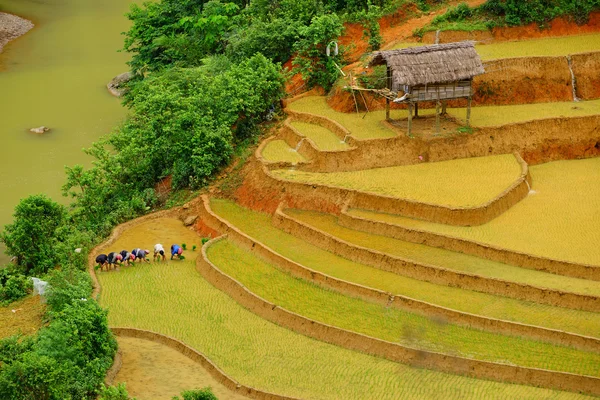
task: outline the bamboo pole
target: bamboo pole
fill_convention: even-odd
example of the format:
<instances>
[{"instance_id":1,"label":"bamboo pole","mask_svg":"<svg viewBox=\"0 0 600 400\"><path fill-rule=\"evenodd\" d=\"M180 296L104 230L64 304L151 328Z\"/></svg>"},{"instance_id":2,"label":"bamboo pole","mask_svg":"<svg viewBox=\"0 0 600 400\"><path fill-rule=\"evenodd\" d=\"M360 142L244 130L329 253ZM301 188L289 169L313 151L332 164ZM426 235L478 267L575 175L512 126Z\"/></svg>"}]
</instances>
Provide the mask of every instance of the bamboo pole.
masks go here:
<instances>
[{"instance_id":1,"label":"bamboo pole","mask_svg":"<svg viewBox=\"0 0 600 400\"><path fill-rule=\"evenodd\" d=\"M471 108L471 102L472 100L470 95L468 98L467 110L466 121L466 125L469 126L470 126Z\"/></svg>"},{"instance_id":2,"label":"bamboo pole","mask_svg":"<svg viewBox=\"0 0 600 400\"><path fill-rule=\"evenodd\" d=\"M411 136L412 124L412 102L409 101L408 104L408 122L407 135L410 136Z\"/></svg>"},{"instance_id":3,"label":"bamboo pole","mask_svg":"<svg viewBox=\"0 0 600 400\"><path fill-rule=\"evenodd\" d=\"M439 100L437 101L436 102L436 134L439 134L440 132L440 107L441 105Z\"/></svg>"}]
</instances>

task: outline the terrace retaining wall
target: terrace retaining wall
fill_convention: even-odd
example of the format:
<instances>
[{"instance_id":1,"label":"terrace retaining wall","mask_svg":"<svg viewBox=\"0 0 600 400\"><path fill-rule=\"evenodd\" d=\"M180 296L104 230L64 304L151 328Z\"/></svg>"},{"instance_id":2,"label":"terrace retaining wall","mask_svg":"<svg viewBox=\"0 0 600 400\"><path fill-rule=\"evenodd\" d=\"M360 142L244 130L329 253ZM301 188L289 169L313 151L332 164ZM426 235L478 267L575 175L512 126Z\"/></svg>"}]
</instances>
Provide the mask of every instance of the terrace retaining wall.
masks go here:
<instances>
[{"instance_id":1,"label":"terrace retaining wall","mask_svg":"<svg viewBox=\"0 0 600 400\"><path fill-rule=\"evenodd\" d=\"M351 136L346 140L353 148L332 152L320 152L315 146L313 150L300 149L312 161L297 165L298 170L313 172L342 172L392 166L417 164L426 161L430 162L513 153L518 152L529 165L551 161L600 156L600 114L591 116L550 118L526 121L491 127L477 127L472 135L465 134L429 140L415 138L411 139L402 134L389 138L360 140ZM314 116L311 122L327 128L335 121L323 116ZM293 139L289 134L282 136L294 148L301 138ZM293 121L300 114L287 109L288 114Z\"/></svg>"},{"instance_id":2,"label":"terrace retaining wall","mask_svg":"<svg viewBox=\"0 0 600 400\"><path fill-rule=\"evenodd\" d=\"M346 206L341 211L338 220L340 225L356 230L389 237L418 244L441 248L503 263L565 276L600 281L600 267L591 265L581 264L547 258L524 253L474 241L418 229L405 227L391 223L363 218L349 214Z\"/></svg>"},{"instance_id":3,"label":"terrace retaining wall","mask_svg":"<svg viewBox=\"0 0 600 400\"><path fill-rule=\"evenodd\" d=\"M591 52L572 55L573 72L576 78L576 91L579 98L586 100L600 98L600 74L597 72L600 71L600 52Z\"/></svg>"},{"instance_id":4,"label":"terrace retaining wall","mask_svg":"<svg viewBox=\"0 0 600 400\"><path fill-rule=\"evenodd\" d=\"M210 283L227 294L237 302L260 317L304 335L338 346L373 355L412 366L483 379L530 385L574 392L600 395L600 379L596 377L509 365L464 358L411 348L318 322L289 311L263 299L249 290L236 280L218 269L207 257L206 250L214 243L225 238L225 235L207 242L202 248L202 257L198 257L196 265L199 272Z\"/></svg>"},{"instance_id":5,"label":"terrace retaining wall","mask_svg":"<svg viewBox=\"0 0 600 400\"><path fill-rule=\"evenodd\" d=\"M273 224L280 229L323 249L353 261L412 278L443 285L471 290L549 305L595 312L600 312L600 297L593 296L542 288L516 282L508 281L455 271L432 265L415 262L374 250L355 245L308 225L287 215L278 209L273 218Z\"/></svg>"},{"instance_id":6,"label":"terrace retaining wall","mask_svg":"<svg viewBox=\"0 0 600 400\"><path fill-rule=\"evenodd\" d=\"M299 400L295 398L263 391L241 384L229 376L203 354L182 342L174 338L151 331L126 327L112 327L111 329L116 336L129 337L149 340L169 347L179 352L202 366L211 376L228 389L236 393L253 399L264 400Z\"/></svg>"},{"instance_id":7,"label":"terrace retaining wall","mask_svg":"<svg viewBox=\"0 0 600 400\"><path fill-rule=\"evenodd\" d=\"M489 221L501 214L526 197L529 192L531 178L529 174L527 164L515 153L517 161L521 167L521 174L510 186L501 193L484 204L473 207L455 207L433 204L398 198L350 189L318 184L289 181L272 175L267 166L257 163L254 176L256 191L279 192L278 199L287 201L295 206L303 205L311 209L322 210L323 205L327 204L326 209L334 209L337 215L346 204L354 207L391 213L434 222L455 225L479 225ZM261 157L257 149L257 158ZM247 179L247 184L254 180Z\"/></svg>"},{"instance_id":8,"label":"terrace retaining wall","mask_svg":"<svg viewBox=\"0 0 600 400\"><path fill-rule=\"evenodd\" d=\"M444 321L461 325L498 333L519 336L525 336L554 343L592 351L600 351L600 339L585 336L557 330L510 321L496 319L455 310L405 296L394 294L336 278L304 266L278 253L261 242L249 236L227 221L217 215L211 210L209 197L203 194L202 202L196 203L196 211L204 223L216 231L228 235L229 239L266 260L289 272L293 275L312 282L318 285L340 292L374 301L380 304L422 314L429 317L440 318Z\"/></svg>"}]
</instances>

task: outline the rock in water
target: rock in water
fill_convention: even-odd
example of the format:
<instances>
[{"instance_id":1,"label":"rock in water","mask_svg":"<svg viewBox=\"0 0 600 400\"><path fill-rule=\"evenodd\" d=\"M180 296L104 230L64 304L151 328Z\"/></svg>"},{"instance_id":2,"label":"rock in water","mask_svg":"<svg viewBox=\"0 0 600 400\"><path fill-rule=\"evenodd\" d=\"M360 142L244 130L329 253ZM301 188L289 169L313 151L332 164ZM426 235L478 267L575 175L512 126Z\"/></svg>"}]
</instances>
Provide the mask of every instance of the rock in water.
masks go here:
<instances>
[{"instance_id":1,"label":"rock in water","mask_svg":"<svg viewBox=\"0 0 600 400\"><path fill-rule=\"evenodd\" d=\"M30 132L35 133L42 134L46 132L50 131L50 128L43 126L41 126L37 128L32 128L31 127Z\"/></svg>"},{"instance_id":2,"label":"rock in water","mask_svg":"<svg viewBox=\"0 0 600 400\"><path fill-rule=\"evenodd\" d=\"M110 81L107 86L108 89L111 94L117 97L121 97L125 92L126 89L123 85L133 78L133 74L130 72L126 72L117 76Z\"/></svg>"}]
</instances>

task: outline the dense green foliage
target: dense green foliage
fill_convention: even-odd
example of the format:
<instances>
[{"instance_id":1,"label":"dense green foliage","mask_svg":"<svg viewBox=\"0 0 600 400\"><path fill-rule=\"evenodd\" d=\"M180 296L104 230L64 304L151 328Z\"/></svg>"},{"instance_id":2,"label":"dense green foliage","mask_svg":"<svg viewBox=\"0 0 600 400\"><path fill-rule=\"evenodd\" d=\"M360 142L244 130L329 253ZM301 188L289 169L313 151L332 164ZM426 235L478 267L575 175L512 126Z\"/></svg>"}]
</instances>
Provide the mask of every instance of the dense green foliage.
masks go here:
<instances>
[{"instance_id":1,"label":"dense green foliage","mask_svg":"<svg viewBox=\"0 0 600 400\"><path fill-rule=\"evenodd\" d=\"M419 36L425 32L435 30L479 30L490 29L497 26L513 26L537 23L540 27L544 27L553 19L559 17L565 17L573 20L580 25L588 21L590 12L600 9L600 0L532 0L528 1L514 0L487 0L483 5L472 8L464 3L448 10L445 14L438 16L427 26L415 32Z\"/></svg>"},{"instance_id":2,"label":"dense green foliage","mask_svg":"<svg viewBox=\"0 0 600 400\"><path fill-rule=\"evenodd\" d=\"M29 278L13 268L0 268L0 306L4 305L17 300L25 296L31 292L32 283Z\"/></svg>"},{"instance_id":3,"label":"dense green foliage","mask_svg":"<svg viewBox=\"0 0 600 400\"><path fill-rule=\"evenodd\" d=\"M16 263L22 270L24 274L42 274L57 264L59 260L55 248L60 238L56 234L60 227L64 224L66 216L66 209L44 195L32 195L21 201L15 208L13 223L5 226L5 230L0 235L0 239L6 246L6 253L16 258Z\"/></svg>"},{"instance_id":4,"label":"dense green foliage","mask_svg":"<svg viewBox=\"0 0 600 400\"><path fill-rule=\"evenodd\" d=\"M64 302L62 310L50 312L51 322L49 326L41 329L37 337L20 340L16 337L0 340L0 358L2 362L0 370L0 399L77 399L90 398L96 395L100 384L104 378L105 371L110 367L116 348L116 343L107 325L106 313L94 300L71 298L69 302Z\"/></svg>"},{"instance_id":5,"label":"dense green foliage","mask_svg":"<svg viewBox=\"0 0 600 400\"><path fill-rule=\"evenodd\" d=\"M206 387L206 388L194 390L186 390L181 393L183 400L218 400L216 396L213 393L210 387ZM172 400L179 400L179 397L175 396Z\"/></svg>"}]
</instances>

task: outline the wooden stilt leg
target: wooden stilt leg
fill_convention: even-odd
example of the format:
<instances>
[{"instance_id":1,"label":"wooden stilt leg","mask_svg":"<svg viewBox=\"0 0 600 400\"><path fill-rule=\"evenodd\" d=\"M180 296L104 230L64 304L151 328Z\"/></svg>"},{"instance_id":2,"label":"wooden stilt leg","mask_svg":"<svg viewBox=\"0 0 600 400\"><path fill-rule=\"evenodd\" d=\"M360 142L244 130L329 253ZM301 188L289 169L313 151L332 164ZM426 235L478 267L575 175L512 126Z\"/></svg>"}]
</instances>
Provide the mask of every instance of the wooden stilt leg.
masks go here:
<instances>
[{"instance_id":1,"label":"wooden stilt leg","mask_svg":"<svg viewBox=\"0 0 600 400\"><path fill-rule=\"evenodd\" d=\"M447 101L442 101L442 115L446 115L447 113Z\"/></svg>"},{"instance_id":2,"label":"wooden stilt leg","mask_svg":"<svg viewBox=\"0 0 600 400\"><path fill-rule=\"evenodd\" d=\"M436 129L435 127L436 134L439 134L440 132L440 106L441 106L439 101L437 101L436 104Z\"/></svg>"},{"instance_id":3,"label":"wooden stilt leg","mask_svg":"<svg viewBox=\"0 0 600 400\"><path fill-rule=\"evenodd\" d=\"M411 135L412 125L412 120L413 104L410 102L408 102L408 123L407 134L410 138Z\"/></svg>"},{"instance_id":4,"label":"wooden stilt leg","mask_svg":"<svg viewBox=\"0 0 600 400\"><path fill-rule=\"evenodd\" d=\"M414 112L415 118L417 118L419 117L419 108L418 103L415 103L415 114Z\"/></svg>"},{"instance_id":5,"label":"wooden stilt leg","mask_svg":"<svg viewBox=\"0 0 600 400\"><path fill-rule=\"evenodd\" d=\"M469 97L468 100L467 108L466 123L467 126L470 126L471 108L471 97Z\"/></svg>"},{"instance_id":6,"label":"wooden stilt leg","mask_svg":"<svg viewBox=\"0 0 600 400\"><path fill-rule=\"evenodd\" d=\"M386 110L385 108L386 114L386 120L390 120L390 99L386 98Z\"/></svg>"}]
</instances>

